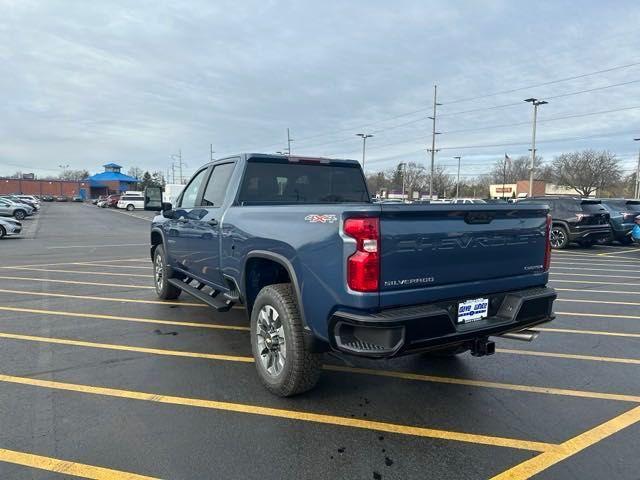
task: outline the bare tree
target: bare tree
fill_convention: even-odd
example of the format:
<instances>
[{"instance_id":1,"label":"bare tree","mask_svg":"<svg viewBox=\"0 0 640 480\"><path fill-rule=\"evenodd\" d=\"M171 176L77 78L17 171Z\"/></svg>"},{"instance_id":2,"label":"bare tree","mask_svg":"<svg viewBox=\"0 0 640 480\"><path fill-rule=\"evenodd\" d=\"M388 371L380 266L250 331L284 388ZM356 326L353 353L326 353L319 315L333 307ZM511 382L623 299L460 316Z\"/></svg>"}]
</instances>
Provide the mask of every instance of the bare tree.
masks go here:
<instances>
[{"instance_id":1,"label":"bare tree","mask_svg":"<svg viewBox=\"0 0 640 480\"><path fill-rule=\"evenodd\" d=\"M504 157L495 162L490 173L490 176L493 183L516 183L517 181L529 179L529 169L531 160L529 156L520 156L507 161ZM536 156L535 162L536 166L535 179L550 181L550 167L544 164L542 157Z\"/></svg>"},{"instance_id":2,"label":"bare tree","mask_svg":"<svg viewBox=\"0 0 640 480\"><path fill-rule=\"evenodd\" d=\"M65 170L58 176L62 180L77 181L86 180L90 175L87 169L80 170Z\"/></svg>"},{"instance_id":3,"label":"bare tree","mask_svg":"<svg viewBox=\"0 0 640 480\"><path fill-rule=\"evenodd\" d=\"M557 184L575 189L581 196L587 196L599 190L603 190L617 186L622 181L622 170L618 160L613 153L606 151L599 152L592 150L586 150L560 155L554 159L552 166L554 179Z\"/></svg>"},{"instance_id":4,"label":"bare tree","mask_svg":"<svg viewBox=\"0 0 640 480\"><path fill-rule=\"evenodd\" d=\"M134 166L130 168L129 168L127 172L127 175L138 179L142 179L144 174L144 172L141 168Z\"/></svg>"},{"instance_id":5,"label":"bare tree","mask_svg":"<svg viewBox=\"0 0 640 480\"><path fill-rule=\"evenodd\" d=\"M452 175L446 172L446 168L443 166L436 166L434 170L433 184L433 188L435 193L444 197L449 197L453 196L455 185L455 181ZM429 185L429 175L426 175L425 181L425 185Z\"/></svg>"},{"instance_id":6,"label":"bare tree","mask_svg":"<svg viewBox=\"0 0 640 480\"><path fill-rule=\"evenodd\" d=\"M425 167L414 162L405 163L405 165L403 170L405 190L408 192L421 191L425 189L428 182L428 176Z\"/></svg>"}]
</instances>

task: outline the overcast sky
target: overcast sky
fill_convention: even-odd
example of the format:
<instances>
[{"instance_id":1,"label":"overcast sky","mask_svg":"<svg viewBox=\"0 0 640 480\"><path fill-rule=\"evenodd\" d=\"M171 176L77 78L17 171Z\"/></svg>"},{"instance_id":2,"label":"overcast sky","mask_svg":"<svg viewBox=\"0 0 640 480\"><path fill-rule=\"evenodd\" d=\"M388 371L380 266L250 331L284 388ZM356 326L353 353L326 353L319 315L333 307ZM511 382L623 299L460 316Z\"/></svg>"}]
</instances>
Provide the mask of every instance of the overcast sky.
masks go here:
<instances>
[{"instance_id":1,"label":"overcast sky","mask_svg":"<svg viewBox=\"0 0 640 480\"><path fill-rule=\"evenodd\" d=\"M530 97L546 98L593 89L598 90L553 98L539 110L538 151L548 161L561 152L585 148L610 149L623 159L626 171L634 167L640 132L640 6L637 1L469 1L359 1L346 2L204 1L54 1L0 0L0 175L21 171L47 175L59 173L58 164L98 172L106 162L164 171L180 148L189 173L209 159L209 143L213 143L216 157L246 151L274 152L286 148L286 127L291 128L293 153L360 158L362 143L355 133L374 132L367 145L367 170L392 168L399 161L426 162L434 84L438 84L439 117L436 161L454 171L452 156L463 155L463 175L482 173L506 152L513 157L529 153L532 107L521 100ZM609 69L613 70L541 86L532 86Z\"/></svg>"}]
</instances>

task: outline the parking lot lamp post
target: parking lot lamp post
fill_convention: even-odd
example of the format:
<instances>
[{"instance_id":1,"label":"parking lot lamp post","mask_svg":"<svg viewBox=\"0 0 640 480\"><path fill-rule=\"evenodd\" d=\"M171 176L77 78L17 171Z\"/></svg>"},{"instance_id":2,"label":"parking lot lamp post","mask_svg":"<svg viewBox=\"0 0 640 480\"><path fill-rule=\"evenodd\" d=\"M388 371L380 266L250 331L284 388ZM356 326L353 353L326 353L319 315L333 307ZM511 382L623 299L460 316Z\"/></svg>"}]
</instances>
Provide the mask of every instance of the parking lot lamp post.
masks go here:
<instances>
[{"instance_id":1,"label":"parking lot lamp post","mask_svg":"<svg viewBox=\"0 0 640 480\"><path fill-rule=\"evenodd\" d=\"M638 162L636 172L636 177L634 197L636 199L640 199L640 151L639 149L638 158ZM640 138L634 138L634 141L640 141Z\"/></svg>"},{"instance_id":2,"label":"parking lot lamp post","mask_svg":"<svg viewBox=\"0 0 640 480\"><path fill-rule=\"evenodd\" d=\"M534 108L533 113L533 121L532 140L531 157L529 179L529 189L528 196L531 197L533 196L533 183L534 179L535 159L536 150L535 146L536 136L536 132L537 110L538 106L543 105L548 103L547 101L535 99L536 98L529 98L524 100L526 102L532 103Z\"/></svg>"},{"instance_id":3,"label":"parking lot lamp post","mask_svg":"<svg viewBox=\"0 0 640 480\"><path fill-rule=\"evenodd\" d=\"M406 164L407 163L403 162L399 164L399 168L400 166L402 170L402 192L401 192L403 204L405 201L405 178Z\"/></svg>"},{"instance_id":4,"label":"parking lot lamp post","mask_svg":"<svg viewBox=\"0 0 640 480\"><path fill-rule=\"evenodd\" d=\"M361 137L363 141L362 156L362 166L363 172L365 169L365 162L366 142L367 138L371 138L371 137L375 136L372 134L359 133L355 135Z\"/></svg>"},{"instance_id":5,"label":"parking lot lamp post","mask_svg":"<svg viewBox=\"0 0 640 480\"><path fill-rule=\"evenodd\" d=\"M457 174L456 191L456 199L459 198L459 194L460 176L461 156L454 156L453 158L458 160Z\"/></svg>"}]
</instances>

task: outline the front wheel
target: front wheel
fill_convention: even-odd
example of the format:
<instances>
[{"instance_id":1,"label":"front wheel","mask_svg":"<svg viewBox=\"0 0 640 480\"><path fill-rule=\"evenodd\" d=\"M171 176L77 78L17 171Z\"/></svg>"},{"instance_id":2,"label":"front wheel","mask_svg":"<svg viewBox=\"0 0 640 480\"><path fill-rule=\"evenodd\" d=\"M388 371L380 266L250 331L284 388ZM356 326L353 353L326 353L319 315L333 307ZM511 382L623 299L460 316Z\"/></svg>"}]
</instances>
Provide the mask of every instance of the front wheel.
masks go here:
<instances>
[{"instance_id":1,"label":"front wheel","mask_svg":"<svg viewBox=\"0 0 640 480\"><path fill-rule=\"evenodd\" d=\"M552 248L557 249L562 249L566 248L569 242L568 234L565 228L561 226L552 226L550 234L550 241Z\"/></svg>"},{"instance_id":2,"label":"front wheel","mask_svg":"<svg viewBox=\"0 0 640 480\"><path fill-rule=\"evenodd\" d=\"M135 209L134 205L130 204L128 206L127 204L126 210L130 212L134 210Z\"/></svg>"},{"instance_id":3,"label":"front wheel","mask_svg":"<svg viewBox=\"0 0 640 480\"><path fill-rule=\"evenodd\" d=\"M181 290L168 282L168 275L169 269L166 263L166 257L163 245L158 245L154 252L154 285L158 297L164 300L172 300L178 298L181 292Z\"/></svg>"},{"instance_id":4,"label":"front wheel","mask_svg":"<svg viewBox=\"0 0 640 480\"><path fill-rule=\"evenodd\" d=\"M14 213L14 218L17 220L23 220L26 216L26 212L23 210L16 210Z\"/></svg>"},{"instance_id":5,"label":"front wheel","mask_svg":"<svg viewBox=\"0 0 640 480\"><path fill-rule=\"evenodd\" d=\"M321 367L321 355L310 352L305 345L303 335L303 326L294 292L290 284L277 284L264 287L259 293L253 307L251 317L251 340L254 359L259 377L268 390L279 396L286 397L298 394L312 389L318 381Z\"/></svg>"},{"instance_id":6,"label":"front wheel","mask_svg":"<svg viewBox=\"0 0 640 480\"><path fill-rule=\"evenodd\" d=\"M6 234L6 232L3 226L0 225L0 239L4 238L4 237Z\"/></svg>"}]
</instances>

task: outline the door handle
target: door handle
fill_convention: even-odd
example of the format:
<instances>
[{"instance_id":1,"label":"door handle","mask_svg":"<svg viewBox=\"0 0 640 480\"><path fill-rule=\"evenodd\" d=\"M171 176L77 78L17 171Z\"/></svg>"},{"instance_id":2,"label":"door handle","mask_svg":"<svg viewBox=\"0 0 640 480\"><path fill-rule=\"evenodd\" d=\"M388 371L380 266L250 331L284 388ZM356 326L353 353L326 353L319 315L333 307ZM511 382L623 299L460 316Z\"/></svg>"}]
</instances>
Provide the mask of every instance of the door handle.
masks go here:
<instances>
[{"instance_id":1,"label":"door handle","mask_svg":"<svg viewBox=\"0 0 640 480\"><path fill-rule=\"evenodd\" d=\"M219 222L217 220L213 219L207 222L210 226L214 226L212 227L218 226Z\"/></svg>"}]
</instances>

